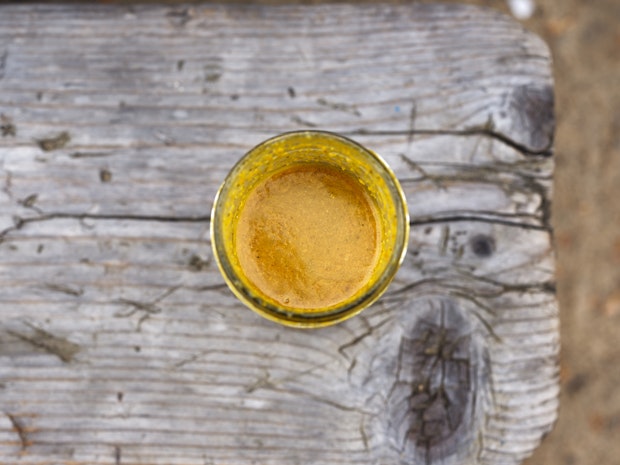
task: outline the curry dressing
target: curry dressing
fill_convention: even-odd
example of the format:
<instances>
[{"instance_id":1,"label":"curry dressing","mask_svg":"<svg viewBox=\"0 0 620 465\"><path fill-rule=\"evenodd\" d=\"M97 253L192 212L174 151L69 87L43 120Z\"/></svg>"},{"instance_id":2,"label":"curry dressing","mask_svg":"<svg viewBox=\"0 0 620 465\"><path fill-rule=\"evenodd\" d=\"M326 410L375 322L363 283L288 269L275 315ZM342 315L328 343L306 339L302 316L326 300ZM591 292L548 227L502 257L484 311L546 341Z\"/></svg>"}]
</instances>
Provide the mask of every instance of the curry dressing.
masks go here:
<instances>
[{"instance_id":1,"label":"curry dressing","mask_svg":"<svg viewBox=\"0 0 620 465\"><path fill-rule=\"evenodd\" d=\"M340 303L357 293L370 279L379 257L382 231L376 205L359 181L339 168L324 164L301 164L278 172L260 183L250 192L239 214L234 239L238 260L248 280L270 299L289 308L317 309Z\"/></svg>"}]
</instances>

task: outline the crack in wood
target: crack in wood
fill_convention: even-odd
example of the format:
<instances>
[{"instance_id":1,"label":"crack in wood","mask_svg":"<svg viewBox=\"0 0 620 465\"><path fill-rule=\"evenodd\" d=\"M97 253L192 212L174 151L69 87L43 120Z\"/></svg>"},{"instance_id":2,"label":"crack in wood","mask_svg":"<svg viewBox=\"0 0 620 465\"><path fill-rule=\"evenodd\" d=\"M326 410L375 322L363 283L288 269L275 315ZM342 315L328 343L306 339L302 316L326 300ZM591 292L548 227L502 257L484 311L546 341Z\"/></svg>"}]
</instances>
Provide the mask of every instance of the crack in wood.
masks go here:
<instances>
[{"instance_id":1,"label":"crack in wood","mask_svg":"<svg viewBox=\"0 0 620 465\"><path fill-rule=\"evenodd\" d=\"M61 219L85 220L118 221L131 221L175 223L208 223L211 219L210 215L198 216L181 216L143 215L111 214L98 214L82 213L76 214L60 212L56 213L46 213L36 217L24 218L14 215L14 225L6 228L0 232L0 242L12 232L21 229L27 224ZM461 222L478 222L508 226L530 230L551 231L551 226L544 224L540 225L506 220L499 218L488 218L475 215L459 214L451 216L436 215L432 217L428 216L419 216L410 221L410 226L421 226L440 223ZM519 215L488 212L492 215L514 218L528 218L532 215ZM546 213L545 217L547 222L550 215ZM549 202L544 203L550 206Z\"/></svg>"},{"instance_id":2,"label":"crack in wood","mask_svg":"<svg viewBox=\"0 0 620 465\"><path fill-rule=\"evenodd\" d=\"M288 382L294 381L301 377L314 372L319 369L324 368L332 362L327 362L315 365L307 369L293 373L288 376L277 378L271 378L269 371L266 369L264 375L259 377L256 381L245 388L245 392L249 394L261 389L278 390L278 385Z\"/></svg>"},{"instance_id":3,"label":"crack in wood","mask_svg":"<svg viewBox=\"0 0 620 465\"><path fill-rule=\"evenodd\" d=\"M458 130L422 129L416 129L412 131L406 130L370 130L365 128L349 131L341 131L342 135L353 137L358 136L404 136L408 138L412 138L418 135L455 136L485 136L501 142L526 156L548 157L552 156L553 152L551 146L538 150L533 150L526 146L511 139L505 135L490 129L485 124L484 126Z\"/></svg>"},{"instance_id":4,"label":"crack in wood","mask_svg":"<svg viewBox=\"0 0 620 465\"><path fill-rule=\"evenodd\" d=\"M414 180L417 181L428 180L432 182L437 188L441 189L445 189L445 185L441 183L439 177L431 175L425 170L420 166L420 164L414 161L404 153L401 153L400 156L403 161L413 169L421 174L421 178Z\"/></svg>"},{"instance_id":5,"label":"crack in wood","mask_svg":"<svg viewBox=\"0 0 620 465\"><path fill-rule=\"evenodd\" d=\"M390 302L402 302L405 295L414 294L418 296L449 296L464 302L469 302L472 306L467 312L478 321L489 337L497 343L502 343L502 338L496 333L492 320L498 315L494 305L494 300L511 293L528 294L540 293L554 295L556 291L555 281L551 280L527 283L509 284L483 276L475 275L464 270L460 270L460 280L467 280L460 284L455 284L456 280L452 275L438 278L426 278L410 283L390 292L384 296L383 301ZM480 287L481 284L487 285L487 289Z\"/></svg>"},{"instance_id":6,"label":"crack in wood","mask_svg":"<svg viewBox=\"0 0 620 465\"><path fill-rule=\"evenodd\" d=\"M524 214L506 213L490 211L486 212L477 211L471 213L477 216L484 213L492 217L516 218L531 219L538 221L541 225L541 229L552 231L551 219L551 203L548 197L549 188L541 183L542 180L548 181L552 179L541 178L520 171L513 165L503 164L501 168L492 166L450 166L454 168L459 168L459 174L441 175L431 175L418 164L402 153L400 158L413 169L423 174L420 178L408 179L401 179L401 183L412 182L417 182L428 180L441 189L445 189L448 184L454 182L467 182L479 184L482 182L498 186L509 196L515 193L531 193L539 199L539 204L536 210L537 214ZM503 179L498 176L510 174L516 177L512 179ZM459 212L460 216L468 212ZM432 217L438 218L439 214Z\"/></svg>"},{"instance_id":7,"label":"crack in wood","mask_svg":"<svg viewBox=\"0 0 620 465\"><path fill-rule=\"evenodd\" d=\"M292 389L288 389L287 392L297 393L319 403L324 404L342 411L347 412L354 412L363 414L369 416L374 416L373 412L367 411L359 407L355 406L351 406L317 395L311 393L306 391L296 390Z\"/></svg>"},{"instance_id":8,"label":"crack in wood","mask_svg":"<svg viewBox=\"0 0 620 465\"><path fill-rule=\"evenodd\" d=\"M511 163L495 161L488 163L474 165L459 163L448 163L425 161L424 166L439 166L453 170L453 173L432 175L422 168L421 163L416 162L402 152L400 158L414 170L422 174L422 178L415 178L416 181L427 179L436 183L439 187L443 188L445 184L455 182L492 184L502 188L507 193L519 192L523 189L531 190L537 194L542 186L544 192L548 189L539 181L552 181L551 175L536 176L531 171L547 170L547 158L531 158Z\"/></svg>"},{"instance_id":9,"label":"crack in wood","mask_svg":"<svg viewBox=\"0 0 620 465\"><path fill-rule=\"evenodd\" d=\"M383 300L391 298L396 298L400 295L411 293L415 289L420 289L428 285L432 292L436 288L440 288L445 292L452 292L459 296L462 295L472 296L489 299L496 298L511 292L524 293L543 292L541 293L555 294L556 290L555 281L551 280L529 283L512 284L500 282L487 277L471 274L461 270L460 280L466 279L475 282L488 284L492 286L487 290L464 284L458 285L454 283L455 279L451 276L421 279L403 286L388 293Z\"/></svg>"},{"instance_id":10,"label":"crack in wood","mask_svg":"<svg viewBox=\"0 0 620 465\"><path fill-rule=\"evenodd\" d=\"M177 362L172 365L171 369L177 369L181 368L186 365L194 362L207 355L208 355L214 351L210 350L206 350L201 352L193 354L189 357L181 360Z\"/></svg>"},{"instance_id":11,"label":"crack in wood","mask_svg":"<svg viewBox=\"0 0 620 465\"><path fill-rule=\"evenodd\" d=\"M141 302L129 299L120 299L116 301L119 303L128 305L134 307L133 309L126 313L120 314L121 313L115 314L116 317L123 318L129 317L133 315L138 311L143 311L147 313L154 314L161 313L161 309L153 303L149 303Z\"/></svg>"},{"instance_id":12,"label":"crack in wood","mask_svg":"<svg viewBox=\"0 0 620 465\"><path fill-rule=\"evenodd\" d=\"M427 180L431 182L439 189L445 189L449 183L458 182L469 182L479 184L483 182L498 186L509 196L515 193L530 193L539 199L539 204L536 210L537 214L528 213L524 214L489 211L459 211L452 219L456 221L483 221L483 215L488 215L490 223L502 224L530 229L546 230L552 232L551 218L551 204L548 198L548 187L542 184L539 177L519 171L517 167L505 163L501 168L490 166L449 166L460 169L458 174L442 175L432 175L423 168L404 154L400 154L402 160L413 169L421 173L421 177L413 179L401 179L401 183L416 182ZM447 217L451 215L448 211L425 218L416 217L411 221L410 225L450 221ZM531 219L540 224L534 224L521 221L514 222L504 220L504 218L510 218L527 220ZM503 179L498 176L510 174L516 177L510 179Z\"/></svg>"},{"instance_id":13,"label":"crack in wood","mask_svg":"<svg viewBox=\"0 0 620 465\"><path fill-rule=\"evenodd\" d=\"M374 325L370 325L367 330L358 336L343 344L339 346L338 351L345 359L350 358L347 356L345 351L349 348L354 346L358 344L366 338L372 335L375 331L389 322L394 318L390 316L391 317L386 318L378 323Z\"/></svg>"},{"instance_id":14,"label":"crack in wood","mask_svg":"<svg viewBox=\"0 0 620 465\"><path fill-rule=\"evenodd\" d=\"M440 224L456 222L478 222L513 227L529 230L547 231L551 232L549 228L544 225L532 224L506 220L498 218L489 218L472 215L468 215L458 214L460 215L448 216L434 215L433 217L429 216L417 217L417 219L410 220L410 226L415 227L436 224ZM517 218L522 217L519 215L509 215Z\"/></svg>"},{"instance_id":15,"label":"crack in wood","mask_svg":"<svg viewBox=\"0 0 620 465\"><path fill-rule=\"evenodd\" d=\"M126 299L122 298L117 300L116 303L128 305L134 308L124 313L116 313L114 316L118 318L128 318L140 311L144 312L137 321L136 331L140 333L142 324L152 315L161 313L162 309L156 305L181 288L182 286L178 285L170 288L153 300L149 302L143 302L130 299Z\"/></svg>"},{"instance_id":16,"label":"crack in wood","mask_svg":"<svg viewBox=\"0 0 620 465\"><path fill-rule=\"evenodd\" d=\"M196 216L181 216L143 215L111 214L69 213L55 212L57 213L44 213L39 216L23 218L16 215L13 217L14 225L6 228L0 232L0 241L13 231L22 229L23 226L32 223L61 219L69 219L82 221L88 219L92 220L129 221L159 222L178 223L204 223L210 221L210 215Z\"/></svg>"}]
</instances>

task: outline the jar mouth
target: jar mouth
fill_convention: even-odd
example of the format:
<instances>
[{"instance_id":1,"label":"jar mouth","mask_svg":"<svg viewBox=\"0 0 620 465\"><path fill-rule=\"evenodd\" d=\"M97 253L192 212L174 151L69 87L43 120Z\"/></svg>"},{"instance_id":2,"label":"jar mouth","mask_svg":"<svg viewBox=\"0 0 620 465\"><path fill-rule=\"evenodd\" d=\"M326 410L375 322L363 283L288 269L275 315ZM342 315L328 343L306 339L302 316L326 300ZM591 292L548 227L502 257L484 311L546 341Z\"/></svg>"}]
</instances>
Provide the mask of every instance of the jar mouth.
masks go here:
<instances>
[{"instance_id":1,"label":"jar mouth","mask_svg":"<svg viewBox=\"0 0 620 465\"><path fill-rule=\"evenodd\" d=\"M261 143L245 154L231 170L216 194L211 215L211 240L214 255L219 268L229 288L250 309L271 320L285 325L303 328L315 328L331 325L347 319L363 310L378 299L388 287L406 254L409 232L409 218L405 197L401 187L393 172L381 157L354 141L340 135L324 131L295 131L276 136ZM283 170L320 164L338 169L355 179L376 205L378 214L377 220L381 230L381 239L377 246L377 262L368 278L355 293L334 303L316 307L287 305L277 300L248 277L248 269L244 270L238 255L237 243L239 218L251 193L260 188L261 184Z\"/></svg>"}]
</instances>

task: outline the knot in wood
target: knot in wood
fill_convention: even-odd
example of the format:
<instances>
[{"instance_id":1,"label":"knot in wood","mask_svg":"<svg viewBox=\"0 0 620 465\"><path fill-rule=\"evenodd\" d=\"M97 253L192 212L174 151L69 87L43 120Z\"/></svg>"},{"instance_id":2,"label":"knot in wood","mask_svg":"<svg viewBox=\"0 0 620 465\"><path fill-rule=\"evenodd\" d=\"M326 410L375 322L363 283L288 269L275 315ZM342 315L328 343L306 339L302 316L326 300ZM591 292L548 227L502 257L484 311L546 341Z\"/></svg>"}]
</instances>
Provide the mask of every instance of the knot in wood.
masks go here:
<instances>
[{"instance_id":1,"label":"knot in wood","mask_svg":"<svg viewBox=\"0 0 620 465\"><path fill-rule=\"evenodd\" d=\"M482 362L473 334L474 329L460 306L452 300L442 299L431 305L429 310L419 318L413 327L406 331L401 340L396 380L388 402L391 417L396 419L393 432L404 453L413 457L425 457L426 461L445 458L455 452L472 431L471 427L474 416L477 379Z\"/></svg>"}]
</instances>

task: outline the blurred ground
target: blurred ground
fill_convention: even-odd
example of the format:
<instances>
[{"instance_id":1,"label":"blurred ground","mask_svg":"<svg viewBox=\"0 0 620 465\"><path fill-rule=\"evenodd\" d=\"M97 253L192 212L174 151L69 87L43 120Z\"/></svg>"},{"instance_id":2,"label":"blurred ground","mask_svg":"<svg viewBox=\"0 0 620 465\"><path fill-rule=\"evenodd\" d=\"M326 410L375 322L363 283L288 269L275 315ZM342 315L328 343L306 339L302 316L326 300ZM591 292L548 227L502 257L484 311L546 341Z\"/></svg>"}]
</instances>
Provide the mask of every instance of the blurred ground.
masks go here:
<instances>
[{"instance_id":1,"label":"blurred ground","mask_svg":"<svg viewBox=\"0 0 620 465\"><path fill-rule=\"evenodd\" d=\"M534 15L522 23L547 41L554 57L557 126L555 148L556 168L553 213L557 255L558 289L561 313L562 354L561 359L561 404L558 424L526 465L614 465L620 462L620 158L620 0L535 0L536 8ZM503 0L466 2L486 5L509 12Z\"/></svg>"}]
</instances>

